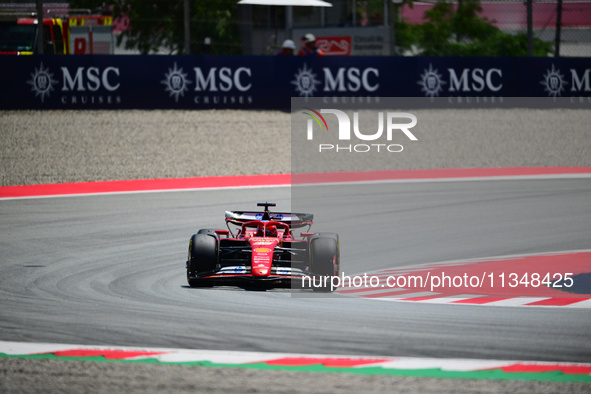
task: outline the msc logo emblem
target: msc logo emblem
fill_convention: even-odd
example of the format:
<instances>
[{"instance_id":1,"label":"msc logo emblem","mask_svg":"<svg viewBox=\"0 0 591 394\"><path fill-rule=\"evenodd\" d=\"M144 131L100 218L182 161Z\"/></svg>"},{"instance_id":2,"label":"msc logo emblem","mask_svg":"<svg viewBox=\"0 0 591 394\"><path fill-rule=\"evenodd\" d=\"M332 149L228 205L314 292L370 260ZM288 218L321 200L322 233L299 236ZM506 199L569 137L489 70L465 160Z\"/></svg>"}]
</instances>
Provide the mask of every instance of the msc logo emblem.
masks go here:
<instances>
[{"instance_id":1,"label":"msc logo emblem","mask_svg":"<svg viewBox=\"0 0 591 394\"><path fill-rule=\"evenodd\" d=\"M444 85L449 83L448 92L460 92L464 93L481 92L497 92L501 90L503 86L502 79L502 70L497 68L491 68L487 69L481 68L464 68L460 71L453 68L447 68L448 78L446 82L441 74L429 63L429 68L424 70L417 84L421 86L421 90L425 96L430 97L439 96L444 90Z\"/></svg>"},{"instance_id":2,"label":"msc logo emblem","mask_svg":"<svg viewBox=\"0 0 591 394\"><path fill-rule=\"evenodd\" d=\"M314 93L317 89L317 85L321 82L317 80L317 76L313 72L311 68L310 70L304 62L303 68L298 70L298 72L294 75L295 79L291 83L295 85L295 89L300 96L308 97L314 95Z\"/></svg>"},{"instance_id":3,"label":"msc logo emblem","mask_svg":"<svg viewBox=\"0 0 591 394\"><path fill-rule=\"evenodd\" d=\"M179 96L184 96L184 92L188 90L188 85L192 82L186 78L189 76L184 72L182 68L178 68L175 61L173 68L168 70L168 71L165 75L165 79L160 82L166 86L165 90L169 93L170 97L174 97L176 102L178 102Z\"/></svg>"},{"instance_id":4,"label":"msc logo emblem","mask_svg":"<svg viewBox=\"0 0 591 394\"><path fill-rule=\"evenodd\" d=\"M554 63L552 65L551 70L547 70L547 73L543 77L542 81L539 82L544 86L544 91L548 93L548 95L554 97L561 96L562 91L564 91L567 83L564 78L559 69L555 69Z\"/></svg>"},{"instance_id":5,"label":"msc logo emblem","mask_svg":"<svg viewBox=\"0 0 591 394\"><path fill-rule=\"evenodd\" d=\"M433 69L432 64L429 64L429 68L425 69L419 80L417 84L421 86L421 91L428 97L439 96L443 89L443 85L447 83L442 79L442 78L437 69Z\"/></svg>"},{"instance_id":6,"label":"msc logo emblem","mask_svg":"<svg viewBox=\"0 0 591 394\"><path fill-rule=\"evenodd\" d=\"M53 78L54 74L49 71L49 68L44 68L43 63L41 63L39 68L35 68L35 71L31 75L31 79L27 83L31 85L31 89L35 94L36 97L40 97L42 102L44 102L45 96L50 96L50 92L54 90L53 86L59 82Z\"/></svg>"},{"instance_id":7,"label":"msc logo emblem","mask_svg":"<svg viewBox=\"0 0 591 394\"><path fill-rule=\"evenodd\" d=\"M364 92L367 93L372 93L378 90L380 86L379 81L379 70L373 67L360 68L356 67L339 67L337 70L326 67L322 67L323 79L321 79L304 63L303 67L294 74L294 78L291 82L295 87L296 92L301 96L306 97L314 96L318 86L324 84L322 92L333 94L352 93Z\"/></svg>"}]
</instances>

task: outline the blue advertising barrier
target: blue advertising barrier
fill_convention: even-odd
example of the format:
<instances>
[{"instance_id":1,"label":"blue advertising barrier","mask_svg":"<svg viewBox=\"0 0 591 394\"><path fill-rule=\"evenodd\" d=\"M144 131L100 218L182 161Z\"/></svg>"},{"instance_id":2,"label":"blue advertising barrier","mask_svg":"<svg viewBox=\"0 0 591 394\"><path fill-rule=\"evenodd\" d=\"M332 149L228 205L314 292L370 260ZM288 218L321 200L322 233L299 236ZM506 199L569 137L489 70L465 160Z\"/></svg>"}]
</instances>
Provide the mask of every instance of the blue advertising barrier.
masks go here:
<instances>
[{"instance_id":1,"label":"blue advertising barrier","mask_svg":"<svg viewBox=\"0 0 591 394\"><path fill-rule=\"evenodd\" d=\"M214 56L59 56L0 56L0 109L289 109L291 97L322 97L355 100L363 100L373 97L480 97L487 99L506 97L591 97L591 58L478 58L406 57L310 57Z\"/></svg>"}]
</instances>

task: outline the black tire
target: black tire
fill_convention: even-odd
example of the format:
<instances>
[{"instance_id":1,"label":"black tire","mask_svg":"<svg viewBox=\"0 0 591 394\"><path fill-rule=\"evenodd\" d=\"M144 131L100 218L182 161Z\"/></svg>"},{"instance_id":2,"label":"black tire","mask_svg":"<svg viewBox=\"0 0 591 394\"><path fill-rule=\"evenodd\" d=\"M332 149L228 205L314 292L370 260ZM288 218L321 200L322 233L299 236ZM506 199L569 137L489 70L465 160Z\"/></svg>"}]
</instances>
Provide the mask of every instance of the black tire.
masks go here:
<instances>
[{"instance_id":1,"label":"black tire","mask_svg":"<svg viewBox=\"0 0 591 394\"><path fill-rule=\"evenodd\" d=\"M208 228L206 229L201 229L196 233L199 234L216 234L216 230L214 229Z\"/></svg>"},{"instance_id":2,"label":"black tire","mask_svg":"<svg viewBox=\"0 0 591 394\"><path fill-rule=\"evenodd\" d=\"M197 233L190 239L187 269L187 276L188 282L191 287L197 287L210 286L214 283L210 280L199 279L197 276L204 273L215 270L217 267L217 260L218 250L216 237L215 237L206 233Z\"/></svg>"},{"instance_id":3,"label":"black tire","mask_svg":"<svg viewBox=\"0 0 591 394\"><path fill-rule=\"evenodd\" d=\"M334 240L337 242L338 245L339 241L339 236L337 233L323 232L320 232L316 233L316 236L335 239Z\"/></svg>"},{"instance_id":4,"label":"black tire","mask_svg":"<svg viewBox=\"0 0 591 394\"><path fill-rule=\"evenodd\" d=\"M340 256L338 235L334 234L330 234L330 236L322 235L312 239L310 244L311 269L314 274L316 282L324 284L319 287L313 286L314 291L331 292L331 279L326 277L338 276L340 272Z\"/></svg>"}]
</instances>

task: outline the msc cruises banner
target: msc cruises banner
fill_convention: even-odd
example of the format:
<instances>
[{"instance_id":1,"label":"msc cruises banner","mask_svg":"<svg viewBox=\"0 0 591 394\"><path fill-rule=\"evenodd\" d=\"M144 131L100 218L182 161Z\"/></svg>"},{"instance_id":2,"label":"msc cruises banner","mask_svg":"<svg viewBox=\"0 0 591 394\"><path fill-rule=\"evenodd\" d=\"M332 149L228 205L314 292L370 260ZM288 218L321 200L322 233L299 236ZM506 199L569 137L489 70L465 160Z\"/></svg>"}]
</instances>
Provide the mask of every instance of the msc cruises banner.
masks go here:
<instances>
[{"instance_id":1,"label":"msc cruises banner","mask_svg":"<svg viewBox=\"0 0 591 394\"><path fill-rule=\"evenodd\" d=\"M498 101L505 97L575 97L584 101L591 100L591 58L500 58L306 57L212 56L47 56L1 56L0 61L0 109L204 109L208 108L259 109L289 109L291 97L324 97L328 100L366 100L372 97L448 97L458 100L465 98L487 101Z\"/></svg>"}]
</instances>

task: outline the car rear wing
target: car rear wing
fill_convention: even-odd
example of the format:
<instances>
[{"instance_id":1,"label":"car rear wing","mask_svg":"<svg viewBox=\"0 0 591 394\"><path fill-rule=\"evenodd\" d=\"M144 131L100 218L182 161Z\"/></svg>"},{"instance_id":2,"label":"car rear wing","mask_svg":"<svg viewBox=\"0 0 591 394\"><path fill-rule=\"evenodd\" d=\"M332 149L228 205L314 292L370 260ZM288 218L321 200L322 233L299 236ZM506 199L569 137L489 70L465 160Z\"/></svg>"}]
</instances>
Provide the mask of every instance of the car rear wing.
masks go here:
<instances>
[{"instance_id":1,"label":"car rear wing","mask_svg":"<svg viewBox=\"0 0 591 394\"><path fill-rule=\"evenodd\" d=\"M298 228L312 225L313 221L313 214L303 213L269 212L270 220L286 223L293 228ZM244 211L225 211L225 217L227 222L240 226L246 222L263 220L264 212Z\"/></svg>"}]
</instances>

